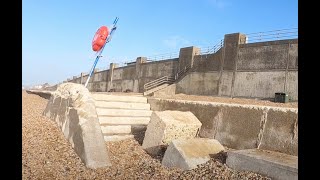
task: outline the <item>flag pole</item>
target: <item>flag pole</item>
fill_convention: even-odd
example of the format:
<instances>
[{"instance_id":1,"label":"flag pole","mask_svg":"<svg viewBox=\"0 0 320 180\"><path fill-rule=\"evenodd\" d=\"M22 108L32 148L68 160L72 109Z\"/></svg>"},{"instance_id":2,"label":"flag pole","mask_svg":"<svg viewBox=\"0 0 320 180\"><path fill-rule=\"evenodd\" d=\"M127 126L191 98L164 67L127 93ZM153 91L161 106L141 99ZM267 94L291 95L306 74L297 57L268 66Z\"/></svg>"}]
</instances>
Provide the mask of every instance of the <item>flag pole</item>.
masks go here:
<instances>
[{"instance_id":1,"label":"flag pole","mask_svg":"<svg viewBox=\"0 0 320 180\"><path fill-rule=\"evenodd\" d=\"M107 39L105 44L103 45L102 49L101 49L96 57L95 61L91 69L88 77L86 82L84 86L87 87L89 81L91 76L92 76L94 70L96 65L100 58L106 44L111 41L112 35L116 29L116 24L119 18L117 16L113 23L113 26L111 30L110 34Z\"/></svg>"}]
</instances>

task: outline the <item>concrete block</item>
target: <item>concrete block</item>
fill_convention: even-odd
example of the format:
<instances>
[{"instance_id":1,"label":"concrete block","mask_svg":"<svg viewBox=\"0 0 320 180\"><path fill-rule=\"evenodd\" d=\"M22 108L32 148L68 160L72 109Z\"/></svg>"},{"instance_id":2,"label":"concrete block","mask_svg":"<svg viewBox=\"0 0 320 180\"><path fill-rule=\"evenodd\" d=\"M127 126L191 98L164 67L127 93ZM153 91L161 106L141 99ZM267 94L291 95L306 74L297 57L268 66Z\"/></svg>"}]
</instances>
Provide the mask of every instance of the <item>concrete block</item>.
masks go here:
<instances>
[{"instance_id":1,"label":"concrete block","mask_svg":"<svg viewBox=\"0 0 320 180\"><path fill-rule=\"evenodd\" d=\"M201 122L190 112L172 111L154 111L151 116L151 118L146 131L144 140L142 146L149 154L157 154L161 151L163 146L167 146L171 141L178 138L187 139L196 137L201 126Z\"/></svg>"},{"instance_id":2,"label":"concrete block","mask_svg":"<svg viewBox=\"0 0 320 180\"><path fill-rule=\"evenodd\" d=\"M53 92L51 97L43 114L56 122L64 134L65 138L69 141L76 152L87 167L95 169L101 167L110 166L111 164L105 144L98 119L93 98L87 88L79 84L69 83L65 83L58 86L57 90Z\"/></svg>"},{"instance_id":3,"label":"concrete block","mask_svg":"<svg viewBox=\"0 0 320 180\"><path fill-rule=\"evenodd\" d=\"M214 138L214 137L216 133L216 129L217 125L216 124L221 116L221 114L220 107L211 103L207 102L178 100L166 99L150 98L149 97L148 102L151 106L151 110L156 111L174 110L183 111L189 111L193 113L198 119L202 124L201 128L199 133L200 137L207 138Z\"/></svg>"},{"instance_id":4,"label":"concrete block","mask_svg":"<svg viewBox=\"0 0 320 180\"><path fill-rule=\"evenodd\" d=\"M261 142L258 149L263 149L267 150L276 151L292 155L298 155L298 111L287 108L273 108L268 111L267 119Z\"/></svg>"},{"instance_id":5,"label":"concrete block","mask_svg":"<svg viewBox=\"0 0 320 180\"><path fill-rule=\"evenodd\" d=\"M236 170L245 171L249 171L261 174L269 177L276 180L291 180L298 179L298 157L276 152L268 151L263 151L256 149L248 149L244 150L229 151L228 154L226 162L227 166Z\"/></svg>"},{"instance_id":6,"label":"concrete block","mask_svg":"<svg viewBox=\"0 0 320 180\"><path fill-rule=\"evenodd\" d=\"M210 160L210 155L213 155L225 150L223 146L218 141L214 139L200 138L193 139L186 139L188 140L180 139L172 140L167 149L165 153L164 157L162 161L162 165L168 167L176 167L184 170L188 170L193 169L197 167L197 165L205 163Z\"/></svg>"}]
</instances>

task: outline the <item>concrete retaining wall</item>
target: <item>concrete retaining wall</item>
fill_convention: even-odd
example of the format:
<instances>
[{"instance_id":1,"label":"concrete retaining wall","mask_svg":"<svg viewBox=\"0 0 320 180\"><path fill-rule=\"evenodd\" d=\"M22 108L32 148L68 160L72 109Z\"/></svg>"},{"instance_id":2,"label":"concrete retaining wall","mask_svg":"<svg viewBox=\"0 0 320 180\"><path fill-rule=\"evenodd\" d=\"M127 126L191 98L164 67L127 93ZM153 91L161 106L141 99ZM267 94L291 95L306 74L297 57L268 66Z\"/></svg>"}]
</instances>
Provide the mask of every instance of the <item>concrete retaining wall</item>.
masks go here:
<instances>
[{"instance_id":1,"label":"concrete retaining wall","mask_svg":"<svg viewBox=\"0 0 320 180\"><path fill-rule=\"evenodd\" d=\"M298 81L297 77L298 69L297 63L298 59L298 51L297 53L298 44L298 40L285 40L245 44L241 43L242 34L231 34L225 37L225 45L219 51L212 55L199 55L194 57L194 66L189 74L178 82L176 92L180 93L198 95L214 95L234 97L244 97L266 99L273 99L276 92L286 92L293 101L298 100ZM223 49L225 50L223 59Z\"/></svg>"},{"instance_id":2,"label":"concrete retaining wall","mask_svg":"<svg viewBox=\"0 0 320 180\"><path fill-rule=\"evenodd\" d=\"M242 97L263 98L274 98L276 92L283 92L285 83L285 72L283 71L281 72L236 72L234 86L234 97Z\"/></svg>"},{"instance_id":3,"label":"concrete retaining wall","mask_svg":"<svg viewBox=\"0 0 320 180\"><path fill-rule=\"evenodd\" d=\"M200 73L192 72L188 74L185 77L177 83L176 84L176 94L180 93L196 95L217 95L218 93L219 73L220 72L212 72Z\"/></svg>"},{"instance_id":4,"label":"concrete retaining wall","mask_svg":"<svg viewBox=\"0 0 320 180\"><path fill-rule=\"evenodd\" d=\"M151 110L158 111L170 110L185 111L190 111L197 117L202 124L199 135L204 138L209 138L216 139L224 145L231 148L238 149L247 149L256 148L272 150L292 155L297 155L298 151L298 143L297 132L298 123L297 116L298 110L293 108L282 108L266 106L243 105L219 103L194 101L175 100L154 98L149 98L148 102L151 106Z\"/></svg>"},{"instance_id":5,"label":"concrete retaining wall","mask_svg":"<svg viewBox=\"0 0 320 180\"><path fill-rule=\"evenodd\" d=\"M90 79L88 87L90 91L107 91L111 90L121 92L128 90L134 92L144 92L144 85L149 82L164 76L174 76L178 72L182 72L187 66L192 68L186 74L182 74L176 83L176 93L181 93L195 95L208 95L234 97L240 97L266 99L273 99L276 92L286 92L293 101L298 101L298 40L294 39L271 41L245 44L246 35L238 33L225 34L223 46L217 52L209 54L201 54L201 50L195 46L181 48L179 54L179 58L169 59L160 61L148 62L146 57L138 57L136 61L128 66L120 67L113 63L110 64L110 69L105 71L95 71L92 79ZM86 80L85 76L76 78L69 79L68 82L80 83L84 84Z\"/></svg>"}]
</instances>

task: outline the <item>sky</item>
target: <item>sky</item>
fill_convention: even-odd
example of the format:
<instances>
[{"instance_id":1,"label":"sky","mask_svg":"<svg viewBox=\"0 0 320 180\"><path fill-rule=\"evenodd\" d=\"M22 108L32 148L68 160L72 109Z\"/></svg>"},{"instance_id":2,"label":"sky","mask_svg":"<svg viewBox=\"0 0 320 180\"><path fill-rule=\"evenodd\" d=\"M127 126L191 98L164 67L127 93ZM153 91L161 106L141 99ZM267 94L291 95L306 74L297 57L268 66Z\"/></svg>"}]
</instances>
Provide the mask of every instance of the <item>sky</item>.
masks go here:
<instances>
[{"instance_id":1,"label":"sky","mask_svg":"<svg viewBox=\"0 0 320 180\"><path fill-rule=\"evenodd\" d=\"M203 47L215 45L226 34L239 32L244 34L249 33L298 27L298 0L268 0L264 1L250 0L90 0L44 0L22 0L22 84L28 86L47 83L53 85L78 75L82 72L89 72L95 59L95 54L91 46L92 39L98 28L104 25L110 27L116 17L119 17L117 28L111 40L106 46L96 67L100 69L108 69L111 62L120 64L133 61L139 56L148 57L166 53L178 53L180 48L191 46Z\"/></svg>"}]
</instances>

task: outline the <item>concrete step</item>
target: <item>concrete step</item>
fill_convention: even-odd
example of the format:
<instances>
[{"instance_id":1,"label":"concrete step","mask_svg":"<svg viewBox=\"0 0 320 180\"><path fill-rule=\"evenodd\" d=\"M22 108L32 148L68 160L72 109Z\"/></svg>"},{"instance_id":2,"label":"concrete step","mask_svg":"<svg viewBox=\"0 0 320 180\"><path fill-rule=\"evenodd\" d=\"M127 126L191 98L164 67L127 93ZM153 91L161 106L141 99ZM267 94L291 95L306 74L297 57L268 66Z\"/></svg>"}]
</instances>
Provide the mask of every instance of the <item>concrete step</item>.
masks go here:
<instances>
[{"instance_id":1,"label":"concrete step","mask_svg":"<svg viewBox=\"0 0 320 180\"><path fill-rule=\"evenodd\" d=\"M105 108L120 109L135 109L146 110L150 110L150 104L139 103L117 102L101 101L95 101L96 108L97 107Z\"/></svg>"},{"instance_id":2,"label":"concrete step","mask_svg":"<svg viewBox=\"0 0 320 180\"><path fill-rule=\"evenodd\" d=\"M298 179L298 157L277 152L270 151L266 151L255 149L247 149L243 150L239 150L231 151L227 152L228 156L227 155L226 165L236 170L247 171L255 172L269 177L273 179L289 180Z\"/></svg>"},{"instance_id":3,"label":"concrete step","mask_svg":"<svg viewBox=\"0 0 320 180\"><path fill-rule=\"evenodd\" d=\"M147 103L147 99L146 97L132 96L125 96L113 95L109 95L96 93L92 93L93 98L97 101L101 101L118 102L126 102L143 103Z\"/></svg>"},{"instance_id":4,"label":"concrete step","mask_svg":"<svg viewBox=\"0 0 320 180\"><path fill-rule=\"evenodd\" d=\"M146 130L147 125L110 125L106 126L101 126L102 133L105 135L111 135L126 134L130 134L143 131Z\"/></svg>"},{"instance_id":5,"label":"concrete step","mask_svg":"<svg viewBox=\"0 0 320 180\"><path fill-rule=\"evenodd\" d=\"M100 116L99 119L100 124L103 125L139 125L139 124L143 125L147 125L149 123L150 119L150 117L116 117Z\"/></svg>"},{"instance_id":6,"label":"concrete step","mask_svg":"<svg viewBox=\"0 0 320 180\"><path fill-rule=\"evenodd\" d=\"M97 107L96 109L98 116L104 116L121 117L150 117L152 113L152 111L150 110L138 110L120 109L109 109L101 108Z\"/></svg>"},{"instance_id":7,"label":"concrete step","mask_svg":"<svg viewBox=\"0 0 320 180\"><path fill-rule=\"evenodd\" d=\"M108 135L103 137L105 138L104 139L106 142L117 141L128 139L134 138L134 135L110 135L110 136Z\"/></svg>"},{"instance_id":8,"label":"concrete step","mask_svg":"<svg viewBox=\"0 0 320 180\"><path fill-rule=\"evenodd\" d=\"M163 84L159 86L146 91L146 92L143 93L143 95L148 95L152 93L162 89L170 85L166 83L164 84Z\"/></svg>"},{"instance_id":9,"label":"concrete step","mask_svg":"<svg viewBox=\"0 0 320 180\"><path fill-rule=\"evenodd\" d=\"M132 96L143 97L143 93L134 93L130 92L132 93L117 92L90 92L93 94L100 94L109 95L124 96Z\"/></svg>"}]
</instances>

